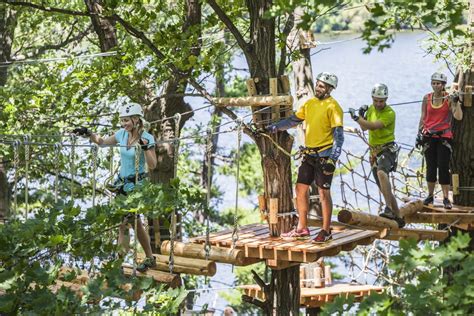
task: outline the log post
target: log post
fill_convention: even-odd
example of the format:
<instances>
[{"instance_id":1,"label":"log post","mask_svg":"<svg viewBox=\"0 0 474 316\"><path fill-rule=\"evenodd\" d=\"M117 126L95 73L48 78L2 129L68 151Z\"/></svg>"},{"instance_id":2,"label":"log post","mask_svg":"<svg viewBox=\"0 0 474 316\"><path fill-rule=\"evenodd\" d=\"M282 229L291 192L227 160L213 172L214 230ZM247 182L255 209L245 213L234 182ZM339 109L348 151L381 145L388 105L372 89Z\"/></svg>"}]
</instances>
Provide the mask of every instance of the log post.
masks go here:
<instances>
[{"instance_id":1,"label":"log post","mask_svg":"<svg viewBox=\"0 0 474 316\"><path fill-rule=\"evenodd\" d=\"M452 183L453 195L459 195L459 174L452 174Z\"/></svg>"},{"instance_id":2,"label":"log post","mask_svg":"<svg viewBox=\"0 0 474 316\"><path fill-rule=\"evenodd\" d=\"M401 207L400 208L400 214L402 218L416 213L422 210L423 208L423 202L420 200L416 200L418 201L413 201L408 203Z\"/></svg>"},{"instance_id":3,"label":"log post","mask_svg":"<svg viewBox=\"0 0 474 316\"><path fill-rule=\"evenodd\" d=\"M276 238L279 234L278 233L278 209L279 205L278 200L277 198L270 198L269 207L269 227L270 235Z\"/></svg>"},{"instance_id":4,"label":"log post","mask_svg":"<svg viewBox=\"0 0 474 316\"><path fill-rule=\"evenodd\" d=\"M266 215L267 209L266 204L266 200L264 195L259 195L258 197L258 201L261 218L262 222L263 221L267 219L267 213Z\"/></svg>"},{"instance_id":5,"label":"log post","mask_svg":"<svg viewBox=\"0 0 474 316\"><path fill-rule=\"evenodd\" d=\"M173 271L176 273L182 273L194 275L214 276L216 273L216 263L213 261L186 257L174 256L174 264ZM169 256L165 255L153 254L156 259L156 268L153 269L167 272L169 271ZM144 259L144 254L139 254L138 259Z\"/></svg>"},{"instance_id":6,"label":"log post","mask_svg":"<svg viewBox=\"0 0 474 316\"><path fill-rule=\"evenodd\" d=\"M396 221L387 219L383 217L378 216L360 212L347 210L341 210L338 215L338 220L343 223L353 225L368 227L373 227L378 229L389 228L394 229L398 229L398 225Z\"/></svg>"},{"instance_id":7,"label":"log post","mask_svg":"<svg viewBox=\"0 0 474 316\"><path fill-rule=\"evenodd\" d=\"M209 260L216 261L216 262L233 264L239 266L243 266L248 264L244 255L244 251L237 249L232 249L212 246L209 255ZM204 248L204 244L192 244L180 242L174 242L174 253L176 256L183 257L199 259L205 259L206 255ZM170 241L163 241L161 248L162 254L169 255L170 251Z\"/></svg>"}]
</instances>

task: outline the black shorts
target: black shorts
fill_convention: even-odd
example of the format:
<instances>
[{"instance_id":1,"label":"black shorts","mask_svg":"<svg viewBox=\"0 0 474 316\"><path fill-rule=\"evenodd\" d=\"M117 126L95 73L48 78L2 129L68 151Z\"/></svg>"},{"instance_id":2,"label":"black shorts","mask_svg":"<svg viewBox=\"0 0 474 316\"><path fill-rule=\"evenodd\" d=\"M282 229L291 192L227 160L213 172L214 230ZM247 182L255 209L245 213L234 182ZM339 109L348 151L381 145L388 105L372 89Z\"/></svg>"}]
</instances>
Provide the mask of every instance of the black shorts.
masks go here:
<instances>
[{"instance_id":1,"label":"black shorts","mask_svg":"<svg viewBox=\"0 0 474 316\"><path fill-rule=\"evenodd\" d=\"M324 175L322 168L322 164L329 158L318 158L310 156L305 156L301 165L298 171L297 183L309 185L314 181L319 188L324 189L330 189L331 184L333 176L333 174L329 175Z\"/></svg>"}]
</instances>

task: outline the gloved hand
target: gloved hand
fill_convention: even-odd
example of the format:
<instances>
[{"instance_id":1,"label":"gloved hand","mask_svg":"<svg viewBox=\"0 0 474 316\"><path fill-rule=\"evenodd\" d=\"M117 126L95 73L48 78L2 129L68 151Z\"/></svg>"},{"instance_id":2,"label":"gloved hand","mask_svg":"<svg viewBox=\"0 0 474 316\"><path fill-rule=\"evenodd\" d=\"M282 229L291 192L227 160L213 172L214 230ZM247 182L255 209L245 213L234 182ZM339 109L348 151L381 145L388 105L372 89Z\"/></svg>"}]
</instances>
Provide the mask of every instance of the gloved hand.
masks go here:
<instances>
[{"instance_id":1,"label":"gloved hand","mask_svg":"<svg viewBox=\"0 0 474 316\"><path fill-rule=\"evenodd\" d=\"M153 148L153 146L149 146L148 143L149 143L148 140L147 140L143 138L142 137L139 141L140 146L141 144L141 149L144 151L148 150L152 148Z\"/></svg>"},{"instance_id":2,"label":"gloved hand","mask_svg":"<svg viewBox=\"0 0 474 316\"><path fill-rule=\"evenodd\" d=\"M359 117L365 118L365 115L368 109L368 105L364 105L360 107L358 111Z\"/></svg>"},{"instance_id":3,"label":"gloved hand","mask_svg":"<svg viewBox=\"0 0 474 316\"><path fill-rule=\"evenodd\" d=\"M274 134L278 132L278 129L276 125L268 125L265 127L265 131L271 134Z\"/></svg>"},{"instance_id":4,"label":"gloved hand","mask_svg":"<svg viewBox=\"0 0 474 316\"><path fill-rule=\"evenodd\" d=\"M459 93L458 91L454 91L449 95L449 99L450 98L452 102L456 103L458 102L460 98L459 97Z\"/></svg>"},{"instance_id":5,"label":"gloved hand","mask_svg":"<svg viewBox=\"0 0 474 316\"><path fill-rule=\"evenodd\" d=\"M336 168L334 159L329 158L323 163L322 168L323 172L327 174L333 174Z\"/></svg>"},{"instance_id":6,"label":"gloved hand","mask_svg":"<svg viewBox=\"0 0 474 316\"><path fill-rule=\"evenodd\" d=\"M84 127L78 127L74 129L73 128L72 133L73 133L79 136L91 136L92 132L88 128Z\"/></svg>"},{"instance_id":7,"label":"gloved hand","mask_svg":"<svg viewBox=\"0 0 474 316\"><path fill-rule=\"evenodd\" d=\"M419 149L423 146L424 141L423 139L423 135L420 130L417 135L415 143L415 147Z\"/></svg>"},{"instance_id":8,"label":"gloved hand","mask_svg":"<svg viewBox=\"0 0 474 316\"><path fill-rule=\"evenodd\" d=\"M349 113L351 117L354 121L358 121L359 120L359 116L356 114L356 110L352 108L349 108Z\"/></svg>"}]
</instances>

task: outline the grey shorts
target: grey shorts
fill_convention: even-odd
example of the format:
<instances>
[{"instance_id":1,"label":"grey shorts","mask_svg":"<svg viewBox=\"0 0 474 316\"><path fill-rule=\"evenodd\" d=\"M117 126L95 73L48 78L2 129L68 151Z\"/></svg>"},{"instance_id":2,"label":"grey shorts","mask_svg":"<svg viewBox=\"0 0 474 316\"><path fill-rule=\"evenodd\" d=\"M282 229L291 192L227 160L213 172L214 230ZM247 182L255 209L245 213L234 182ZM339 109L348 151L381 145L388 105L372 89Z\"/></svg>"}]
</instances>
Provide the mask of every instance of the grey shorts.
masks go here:
<instances>
[{"instance_id":1,"label":"grey shorts","mask_svg":"<svg viewBox=\"0 0 474 316\"><path fill-rule=\"evenodd\" d=\"M379 180L377 175L378 171L384 171L387 175L391 172L396 170L398 162L398 155L399 151L398 146L395 148L386 148L381 151L376 157L373 162L371 167L374 178L378 186L380 186Z\"/></svg>"}]
</instances>

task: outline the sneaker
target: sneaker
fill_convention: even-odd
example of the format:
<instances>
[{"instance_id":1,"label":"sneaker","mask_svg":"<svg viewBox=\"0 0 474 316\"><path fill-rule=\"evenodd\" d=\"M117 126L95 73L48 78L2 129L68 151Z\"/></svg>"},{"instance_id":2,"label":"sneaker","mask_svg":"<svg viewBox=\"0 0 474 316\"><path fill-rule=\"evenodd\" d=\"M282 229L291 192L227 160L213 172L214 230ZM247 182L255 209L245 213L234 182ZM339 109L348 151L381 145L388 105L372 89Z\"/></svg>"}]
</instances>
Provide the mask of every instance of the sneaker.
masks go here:
<instances>
[{"instance_id":1,"label":"sneaker","mask_svg":"<svg viewBox=\"0 0 474 316\"><path fill-rule=\"evenodd\" d=\"M433 195L431 195L427 197L423 202L424 206L425 205L433 204L434 200L434 199Z\"/></svg>"},{"instance_id":2,"label":"sneaker","mask_svg":"<svg viewBox=\"0 0 474 316\"><path fill-rule=\"evenodd\" d=\"M387 205L383 211L384 212L379 213L379 216L382 217L392 220L395 220L397 216L395 215L391 209Z\"/></svg>"},{"instance_id":3,"label":"sneaker","mask_svg":"<svg viewBox=\"0 0 474 316\"><path fill-rule=\"evenodd\" d=\"M314 243L324 243L329 241L332 240L332 236L331 231L329 233L326 231L322 229L323 230L320 230L316 237L311 241Z\"/></svg>"},{"instance_id":4,"label":"sneaker","mask_svg":"<svg viewBox=\"0 0 474 316\"><path fill-rule=\"evenodd\" d=\"M280 237L285 240L304 240L309 238L310 236L310 232L308 228L305 228L301 230L297 230L296 228L289 232L280 234Z\"/></svg>"},{"instance_id":5,"label":"sneaker","mask_svg":"<svg viewBox=\"0 0 474 316\"><path fill-rule=\"evenodd\" d=\"M150 257L146 257L137 267L136 270L140 272L144 272L148 270L150 268L155 268L156 266L156 261L155 257L149 258Z\"/></svg>"},{"instance_id":6,"label":"sneaker","mask_svg":"<svg viewBox=\"0 0 474 316\"><path fill-rule=\"evenodd\" d=\"M449 199L448 198L444 198L443 200L443 204L445 209L452 209L452 205Z\"/></svg>"},{"instance_id":7,"label":"sneaker","mask_svg":"<svg viewBox=\"0 0 474 316\"><path fill-rule=\"evenodd\" d=\"M396 215L389 207L385 207L384 211L378 215L381 217L383 217L388 219L393 220L397 222L399 228L403 228L404 227L406 223L405 223L404 219Z\"/></svg>"}]
</instances>

